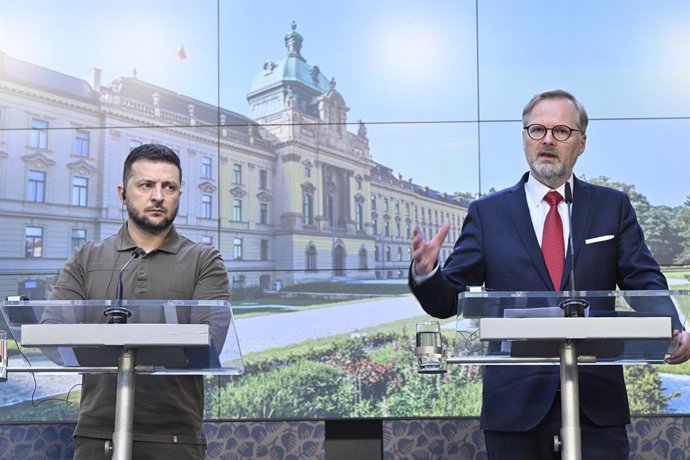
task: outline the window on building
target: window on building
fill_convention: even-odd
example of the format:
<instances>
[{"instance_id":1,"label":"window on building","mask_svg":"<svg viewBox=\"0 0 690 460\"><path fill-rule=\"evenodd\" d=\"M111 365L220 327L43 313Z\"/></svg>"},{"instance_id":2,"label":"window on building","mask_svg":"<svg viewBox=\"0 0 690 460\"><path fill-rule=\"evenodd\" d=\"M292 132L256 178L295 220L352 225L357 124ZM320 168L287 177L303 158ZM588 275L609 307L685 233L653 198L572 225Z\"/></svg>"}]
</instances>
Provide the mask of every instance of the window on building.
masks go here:
<instances>
[{"instance_id":1,"label":"window on building","mask_svg":"<svg viewBox=\"0 0 690 460\"><path fill-rule=\"evenodd\" d=\"M212 162L211 158L207 157L203 157L201 161L201 177L204 179L211 179L212 177Z\"/></svg>"},{"instance_id":2,"label":"window on building","mask_svg":"<svg viewBox=\"0 0 690 460\"><path fill-rule=\"evenodd\" d=\"M364 218L363 213L364 213L362 204L361 203L357 203L355 207L355 218L356 230L360 232L363 231L364 227Z\"/></svg>"},{"instance_id":3,"label":"window on building","mask_svg":"<svg viewBox=\"0 0 690 460\"><path fill-rule=\"evenodd\" d=\"M201 217L208 219L212 218L212 194L201 194Z\"/></svg>"},{"instance_id":4,"label":"window on building","mask_svg":"<svg viewBox=\"0 0 690 460\"><path fill-rule=\"evenodd\" d=\"M384 198L384 212L389 212L389 202L388 198Z\"/></svg>"},{"instance_id":5,"label":"window on building","mask_svg":"<svg viewBox=\"0 0 690 460\"><path fill-rule=\"evenodd\" d=\"M266 239L262 239L260 243L260 258L263 262L264 261L268 260L269 256L268 253L269 245L269 241Z\"/></svg>"},{"instance_id":6,"label":"window on building","mask_svg":"<svg viewBox=\"0 0 690 460\"><path fill-rule=\"evenodd\" d=\"M374 236L378 236L378 223L376 219L373 219L372 222L372 226L373 234Z\"/></svg>"},{"instance_id":7,"label":"window on building","mask_svg":"<svg viewBox=\"0 0 690 460\"><path fill-rule=\"evenodd\" d=\"M259 171L259 188L263 190L268 190L269 186L268 185L268 171L263 169Z\"/></svg>"},{"instance_id":8,"label":"window on building","mask_svg":"<svg viewBox=\"0 0 690 460\"><path fill-rule=\"evenodd\" d=\"M376 196L372 194L371 197L371 208L372 210L376 210L377 208L377 203Z\"/></svg>"},{"instance_id":9,"label":"window on building","mask_svg":"<svg viewBox=\"0 0 690 460\"><path fill-rule=\"evenodd\" d=\"M86 242L87 234L86 229L72 229L71 234L71 250L73 254L80 246Z\"/></svg>"},{"instance_id":10,"label":"window on building","mask_svg":"<svg viewBox=\"0 0 690 460\"><path fill-rule=\"evenodd\" d=\"M72 182L71 205L76 206L86 207L88 202L87 198L88 194L88 178L82 177L72 177Z\"/></svg>"},{"instance_id":11,"label":"window on building","mask_svg":"<svg viewBox=\"0 0 690 460\"><path fill-rule=\"evenodd\" d=\"M264 202L260 203L260 207L259 212L260 212L259 219L259 223L265 225L268 223L268 203L262 203Z\"/></svg>"},{"instance_id":12,"label":"window on building","mask_svg":"<svg viewBox=\"0 0 690 460\"><path fill-rule=\"evenodd\" d=\"M313 206L313 197L309 194L303 194L303 210L302 208L303 215L303 225L314 225Z\"/></svg>"},{"instance_id":13,"label":"window on building","mask_svg":"<svg viewBox=\"0 0 690 460\"><path fill-rule=\"evenodd\" d=\"M233 167L233 183L236 184L242 184L242 166L239 164L234 164Z\"/></svg>"},{"instance_id":14,"label":"window on building","mask_svg":"<svg viewBox=\"0 0 690 460\"><path fill-rule=\"evenodd\" d=\"M88 131L78 130L75 131L74 148L74 155L82 157L90 157L90 134Z\"/></svg>"},{"instance_id":15,"label":"window on building","mask_svg":"<svg viewBox=\"0 0 690 460\"><path fill-rule=\"evenodd\" d=\"M235 290L241 289L246 287L245 284L246 282L245 275L233 275L232 280L232 289Z\"/></svg>"},{"instance_id":16,"label":"window on building","mask_svg":"<svg viewBox=\"0 0 690 460\"><path fill-rule=\"evenodd\" d=\"M316 247L312 244L310 244L307 249L306 254L306 271L317 271L317 252Z\"/></svg>"},{"instance_id":17,"label":"window on building","mask_svg":"<svg viewBox=\"0 0 690 460\"><path fill-rule=\"evenodd\" d=\"M384 235L387 237L391 236L390 235L390 226L389 221L385 220L384 220Z\"/></svg>"},{"instance_id":18,"label":"window on building","mask_svg":"<svg viewBox=\"0 0 690 460\"><path fill-rule=\"evenodd\" d=\"M390 246L386 246L385 251L385 255L386 261L391 261L391 248Z\"/></svg>"},{"instance_id":19,"label":"window on building","mask_svg":"<svg viewBox=\"0 0 690 460\"><path fill-rule=\"evenodd\" d=\"M356 180L356 186L357 190L361 190L362 188L362 180L358 178Z\"/></svg>"},{"instance_id":20,"label":"window on building","mask_svg":"<svg viewBox=\"0 0 690 460\"><path fill-rule=\"evenodd\" d=\"M43 257L43 227L25 227L25 257L30 258L38 258Z\"/></svg>"},{"instance_id":21,"label":"window on building","mask_svg":"<svg viewBox=\"0 0 690 460\"><path fill-rule=\"evenodd\" d=\"M243 240L240 238L234 238L233 241L233 255L235 260L242 260L243 258Z\"/></svg>"},{"instance_id":22,"label":"window on building","mask_svg":"<svg viewBox=\"0 0 690 460\"><path fill-rule=\"evenodd\" d=\"M396 227L396 235L399 239L400 238L402 237L401 228L401 224L398 222L397 221L395 225Z\"/></svg>"},{"instance_id":23,"label":"window on building","mask_svg":"<svg viewBox=\"0 0 690 460\"><path fill-rule=\"evenodd\" d=\"M364 271L368 270L367 252L365 248L363 246L359 251L358 256L359 262L358 266L360 270L364 270Z\"/></svg>"},{"instance_id":24,"label":"window on building","mask_svg":"<svg viewBox=\"0 0 690 460\"><path fill-rule=\"evenodd\" d=\"M26 200L36 202L45 202L46 174L46 172L34 170L28 170L27 181Z\"/></svg>"},{"instance_id":25,"label":"window on building","mask_svg":"<svg viewBox=\"0 0 690 460\"><path fill-rule=\"evenodd\" d=\"M213 238L214 237L205 235L201 237L201 242L202 244L212 246L213 244Z\"/></svg>"},{"instance_id":26,"label":"window on building","mask_svg":"<svg viewBox=\"0 0 690 460\"><path fill-rule=\"evenodd\" d=\"M334 197L331 193L326 197L325 204L325 215L330 223L332 224L330 225L335 225L334 218Z\"/></svg>"},{"instance_id":27,"label":"window on building","mask_svg":"<svg viewBox=\"0 0 690 460\"><path fill-rule=\"evenodd\" d=\"M37 119L32 119L31 121L30 142L30 146L39 149L48 149L48 129L49 125L48 121Z\"/></svg>"},{"instance_id":28,"label":"window on building","mask_svg":"<svg viewBox=\"0 0 690 460\"><path fill-rule=\"evenodd\" d=\"M396 215L399 215L400 213L400 203L396 201L395 204L395 211Z\"/></svg>"},{"instance_id":29,"label":"window on building","mask_svg":"<svg viewBox=\"0 0 690 460\"><path fill-rule=\"evenodd\" d=\"M240 199L234 199L233 202L233 213L232 220L235 222L241 222L242 220L242 200Z\"/></svg>"},{"instance_id":30,"label":"window on building","mask_svg":"<svg viewBox=\"0 0 690 460\"><path fill-rule=\"evenodd\" d=\"M311 168L309 166L305 166L304 171L305 177L307 178L311 177Z\"/></svg>"}]
</instances>

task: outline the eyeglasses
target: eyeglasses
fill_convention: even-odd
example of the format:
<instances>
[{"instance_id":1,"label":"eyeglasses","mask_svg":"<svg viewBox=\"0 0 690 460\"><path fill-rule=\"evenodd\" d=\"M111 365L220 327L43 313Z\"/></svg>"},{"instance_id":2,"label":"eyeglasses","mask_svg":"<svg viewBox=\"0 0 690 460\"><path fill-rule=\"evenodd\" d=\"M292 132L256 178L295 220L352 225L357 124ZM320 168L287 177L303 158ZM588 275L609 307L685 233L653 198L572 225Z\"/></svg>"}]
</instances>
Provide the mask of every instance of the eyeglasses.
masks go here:
<instances>
[{"instance_id":1,"label":"eyeglasses","mask_svg":"<svg viewBox=\"0 0 690 460\"><path fill-rule=\"evenodd\" d=\"M527 131L528 136L534 140L542 140L546 135L547 131L551 130L553 138L559 141L565 141L569 139L574 131L579 131L579 130L570 128L564 125L558 125L551 128L547 128L539 124L533 124L523 128L523 129Z\"/></svg>"}]
</instances>

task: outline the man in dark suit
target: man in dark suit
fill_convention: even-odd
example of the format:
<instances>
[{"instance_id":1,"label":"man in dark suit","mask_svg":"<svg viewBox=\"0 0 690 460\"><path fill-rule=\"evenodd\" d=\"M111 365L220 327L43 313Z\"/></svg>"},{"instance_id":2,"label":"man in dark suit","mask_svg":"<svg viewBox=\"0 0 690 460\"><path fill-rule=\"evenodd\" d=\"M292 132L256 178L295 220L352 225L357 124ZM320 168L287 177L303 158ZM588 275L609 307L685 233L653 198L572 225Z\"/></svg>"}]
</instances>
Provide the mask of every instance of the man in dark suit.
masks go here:
<instances>
[{"instance_id":1,"label":"man in dark suit","mask_svg":"<svg viewBox=\"0 0 690 460\"><path fill-rule=\"evenodd\" d=\"M448 232L448 223L444 224L434 238L426 241L417 226L412 242L413 257L409 278L410 288L426 312L436 317L447 318L457 314L457 295L471 286L483 286L487 289L503 291L550 291L567 289L571 254L566 250L569 230L566 204L562 201L566 182L570 183L573 196L572 217L577 290L631 290L668 289L666 280L644 242L644 236L628 197L623 192L586 183L574 177L572 171L577 159L585 150L588 118L584 107L570 94L560 89L537 94L523 110L523 148L530 169L515 186L471 202L458 242L442 268L438 266L440 247ZM483 403L481 417L489 459L529 460L559 458L553 451L553 439L561 428L559 368L551 366L486 366L483 371ZM581 366L579 372L582 452L585 459L628 459L629 447L625 426L631 420L621 366ZM685 362L690 356L690 336L683 329L674 311L673 334L679 348L667 359L671 363ZM546 229L558 232L556 238L545 234ZM547 194L557 197L551 202Z\"/></svg>"}]
</instances>

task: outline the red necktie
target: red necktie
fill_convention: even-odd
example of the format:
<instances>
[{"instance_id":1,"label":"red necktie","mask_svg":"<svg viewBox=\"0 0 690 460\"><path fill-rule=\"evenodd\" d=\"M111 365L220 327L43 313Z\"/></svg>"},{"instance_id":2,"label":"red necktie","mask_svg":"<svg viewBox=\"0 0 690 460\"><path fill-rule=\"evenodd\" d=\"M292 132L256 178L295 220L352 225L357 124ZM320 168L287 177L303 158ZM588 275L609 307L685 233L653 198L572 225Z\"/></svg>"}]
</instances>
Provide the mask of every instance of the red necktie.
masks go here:
<instances>
[{"instance_id":1,"label":"red necktie","mask_svg":"<svg viewBox=\"0 0 690 460\"><path fill-rule=\"evenodd\" d=\"M563 198L557 191L550 191L545 195L544 200L549 204L550 208L546 217L544 225L542 241L542 251L546 265L553 283L554 289L559 291L564 265L565 254L562 221L557 208L559 203Z\"/></svg>"}]
</instances>

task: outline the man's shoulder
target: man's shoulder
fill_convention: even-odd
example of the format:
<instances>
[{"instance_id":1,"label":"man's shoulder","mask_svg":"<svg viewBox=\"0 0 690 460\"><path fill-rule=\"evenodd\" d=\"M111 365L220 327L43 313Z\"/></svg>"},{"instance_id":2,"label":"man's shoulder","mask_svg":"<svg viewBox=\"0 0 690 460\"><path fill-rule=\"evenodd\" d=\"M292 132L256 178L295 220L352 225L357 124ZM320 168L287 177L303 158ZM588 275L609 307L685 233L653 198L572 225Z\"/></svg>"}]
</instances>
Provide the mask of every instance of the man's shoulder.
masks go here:
<instances>
[{"instance_id":1,"label":"man's shoulder","mask_svg":"<svg viewBox=\"0 0 690 460\"><path fill-rule=\"evenodd\" d=\"M578 185L582 191L589 194L597 200L604 199L616 199L618 200L625 199L629 200L629 196L623 191L607 186L594 184L579 180Z\"/></svg>"},{"instance_id":2,"label":"man's shoulder","mask_svg":"<svg viewBox=\"0 0 690 460\"><path fill-rule=\"evenodd\" d=\"M220 254L218 250L214 246L207 244L194 241L185 236L178 234L180 251L189 254L194 254L198 255L202 257L208 257Z\"/></svg>"},{"instance_id":3,"label":"man's shoulder","mask_svg":"<svg viewBox=\"0 0 690 460\"><path fill-rule=\"evenodd\" d=\"M101 240L89 240L85 242L76 250L76 254L88 254L105 250L112 252L113 248L117 247L117 235L112 235Z\"/></svg>"},{"instance_id":4,"label":"man's shoulder","mask_svg":"<svg viewBox=\"0 0 690 460\"><path fill-rule=\"evenodd\" d=\"M472 202L471 205L482 207L487 206L493 206L504 201L507 198L512 196L516 193L520 193L520 184L517 184L510 187L497 191L490 192L484 195L478 199Z\"/></svg>"}]
</instances>

